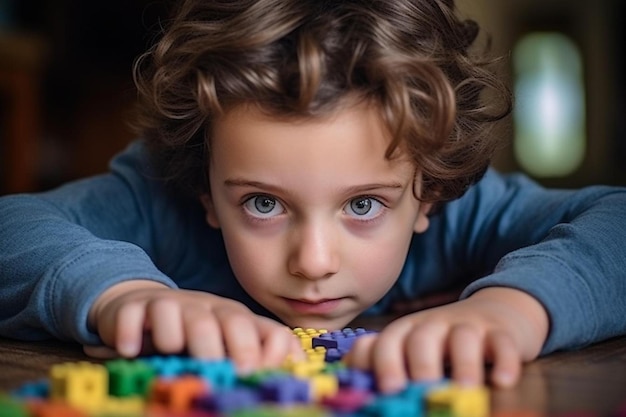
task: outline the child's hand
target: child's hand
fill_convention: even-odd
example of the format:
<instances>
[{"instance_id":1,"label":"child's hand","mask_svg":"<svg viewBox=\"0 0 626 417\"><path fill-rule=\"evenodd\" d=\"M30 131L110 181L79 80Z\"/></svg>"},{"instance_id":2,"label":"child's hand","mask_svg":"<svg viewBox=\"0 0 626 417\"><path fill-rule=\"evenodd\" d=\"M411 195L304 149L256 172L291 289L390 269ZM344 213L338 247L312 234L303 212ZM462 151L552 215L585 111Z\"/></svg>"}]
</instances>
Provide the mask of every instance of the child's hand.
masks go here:
<instances>
[{"instance_id":1,"label":"child's hand","mask_svg":"<svg viewBox=\"0 0 626 417\"><path fill-rule=\"evenodd\" d=\"M105 343L121 356L132 357L142 353L142 347L147 345L159 353L168 354L180 353L186 349L190 355L201 358L218 359L227 356L232 358L240 372L248 372L261 367L279 367L290 353L296 359L304 355L299 342L288 327L267 318L256 315L241 303L204 292L172 289L151 281L129 281L114 286L101 295L90 311L89 320ZM105 356L106 349L85 346L85 352L93 356ZM151 340L142 340L147 336Z\"/></svg>"},{"instance_id":2,"label":"child's hand","mask_svg":"<svg viewBox=\"0 0 626 417\"><path fill-rule=\"evenodd\" d=\"M444 363L449 364L453 381L468 384L481 384L485 381L484 368L485 363L493 363L490 377L493 384L500 387L514 386L520 375L522 362L529 361L537 357L547 336L549 323L547 314L539 302L527 294L517 290L505 288L490 288L479 291L467 299L443 306L408 315L394 321L377 335L360 337L346 357L348 365L375 371L381 391L390 392L401 389L408 380L438 380L444 376Z\"/></svg>"}]
</instances>

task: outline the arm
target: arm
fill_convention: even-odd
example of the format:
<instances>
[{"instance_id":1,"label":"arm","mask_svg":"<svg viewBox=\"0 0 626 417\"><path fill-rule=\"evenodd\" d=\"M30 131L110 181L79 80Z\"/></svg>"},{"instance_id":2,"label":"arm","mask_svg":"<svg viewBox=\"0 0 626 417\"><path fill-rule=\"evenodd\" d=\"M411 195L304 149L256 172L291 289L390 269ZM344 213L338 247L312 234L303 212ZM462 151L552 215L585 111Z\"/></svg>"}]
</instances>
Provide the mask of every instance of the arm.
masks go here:
<instances>
[{"instance_id":1,"label":"arm","mask_svg":"<svg viewBox=\"0 0 626 417\"><path fill-rule=\"evenodd\" d=\"M2 308L0 312L0 334L28 340L51 337L90 344L99 343L98 335L86 326L88 310L100 293L114 284L137 277L155 281L171 287L176 285L156 267L151 258L155 250L153 231L147 210L150 203L149 188L137 169L137 154L131 150L113 163L111 174L73 183L47 193L9 196L0 199L0 294Z\"/></svg>"},{"instance_id":2,"label":"arm","mask_svg":"<svg viewBox=\"0 0 626 417\"><path fill-rule=\"evenodd\" d=\"M422 379L437 378L443 376L443 363L450 362L453 379L475 382L483 380L483 363L493 362L491 378L496 385L507 386L518 380L520 363L534 359L537 355L561 348L572 348L626 332L623 302L626 292L623 274L626 268L626 190L620 188L596 187L575 191L548 191L519 176L504 178L490 173L461 199L450 204L426 234L417 253L441 249L434 257L444 264L433 268L432 263L424 262L422 270L415 262L415 277L424 277L432 273L436 280L445 279L445 274L461 277L464 272L485 275L466 288L460 301L444 306L407 315L392 323L380 335L355 347L351 361L357 366L376 369L382 379L389 378L387 390L397 389L408 377ZM437 237L447 236L443 244Z\"/></svg>"},{"instance_id":3,"label":"arm","mask_svg":"<svg viewBox=\"0 0 626 417\"><path fill-rule=\"evenodd\" d=\"M254 314L241 302L205 292L177 289L177 284L201 288L222 290L228 294L238 294L229 289L228 272L223 270L225 263L215 245L220 236L210 234L201 216L195 217L167 196L162 188L142 175L141 147L135 146L113 162L111 174L73 183L48 193L4 197L0 202L0 335L31 340L52 336L85 344L86 353L95 356L111 355L136 356L144 346L163 353L176 353L186 350L197 357L220 358L228 351L241 372L260 366L280 365L287 354L301 355L302 351L288 328L272 320ZM189 229L201 232L192 236Z\"/></svg>"},{"instance_id":4,"label":"arm","mask_svg":"<svg viewBox=\"0 0 626 417\"><path fill-rule=\"evenodd\" d=\"M486 231L467 257L478 259L492 258L496 265L489 274L469 285L460 297L465 298L484 288L500 286L517 289L532 296L543 305L549 315L550 331L540 353L545 354L561 349L577 348L618 335L626 333L626 323L622 319L626 313L626 307L623 302L626 292L626 188L596 186L574 191L550 191L538 186L521 175L503 179L495 175L481 186L501 187L501 191L484 196L485 203L493 207L492 214L485 217L471 229L478 235L481 227Z\"/></svg>"}]
</instances>

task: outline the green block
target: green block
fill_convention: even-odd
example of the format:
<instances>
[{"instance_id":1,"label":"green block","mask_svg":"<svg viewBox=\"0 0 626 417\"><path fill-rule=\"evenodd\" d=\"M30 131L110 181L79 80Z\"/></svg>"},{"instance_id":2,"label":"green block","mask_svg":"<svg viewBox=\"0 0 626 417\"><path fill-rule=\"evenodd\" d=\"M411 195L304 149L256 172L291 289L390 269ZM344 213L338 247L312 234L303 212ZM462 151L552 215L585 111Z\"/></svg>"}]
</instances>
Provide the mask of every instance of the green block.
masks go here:
<instances>
[{"instance_id":1,"label":"green block","mask_svg":"<svg viewBox=\"0 0 626 417\"><path fill-rule=\"evenodd\" d=\"M30 415L25 406L17 401L5 395L0 395L0 417L29 417Z\"/></svg>"},{"instance_id":2,"label":"green block","mask_svg":"<svg viewBox=\"0 0 626 417\"><path fill-rule=\"evenodd\" d=\"M155 377L155 370L148 364L140 360L117 359L104 363L109 373L109 394L113 396L123 397L138 395L146 397L149 392L152 382Z\"/></svg>"}]
</instances>

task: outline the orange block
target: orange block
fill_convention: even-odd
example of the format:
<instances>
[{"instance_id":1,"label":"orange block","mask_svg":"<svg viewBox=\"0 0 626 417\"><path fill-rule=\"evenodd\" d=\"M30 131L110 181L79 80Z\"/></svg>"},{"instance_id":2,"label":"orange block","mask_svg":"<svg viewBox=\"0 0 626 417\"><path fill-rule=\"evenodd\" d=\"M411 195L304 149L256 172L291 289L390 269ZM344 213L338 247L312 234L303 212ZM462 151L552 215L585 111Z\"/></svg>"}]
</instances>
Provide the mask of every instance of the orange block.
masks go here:
<instances>
[{"instance_id":1,"label":"orange block","mask_svg":"<svg viewBox=\"0 0 626 417\"><path fill-rule=\"evenodd\" d=\"M155 381L150 394L151 401L160 405L173 412L185 412L190 410L193 406L193 401L197 398L210 393L210 386L202 379L195 376L188 375L173 379L159 379Z\"/></svg>"}]
</instances>

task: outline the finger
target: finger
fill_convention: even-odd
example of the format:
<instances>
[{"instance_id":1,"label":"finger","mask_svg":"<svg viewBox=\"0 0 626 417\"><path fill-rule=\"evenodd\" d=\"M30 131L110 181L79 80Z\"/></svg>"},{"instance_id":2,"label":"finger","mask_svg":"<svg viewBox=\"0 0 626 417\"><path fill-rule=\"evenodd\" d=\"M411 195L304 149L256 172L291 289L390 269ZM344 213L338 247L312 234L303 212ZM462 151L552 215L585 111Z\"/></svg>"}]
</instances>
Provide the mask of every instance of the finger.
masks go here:
<instances>
[{"instance_id":1,"label":"finger","mask_svg":"<svg viewBox=\"0 0 626 417\"><path fill-rule=\"evenodd\" d=\"M408 378L407 371L405 364L406 356L405 344L411 327L411 323L397 322L391 324L379 334L374 343L372 350L372 355L373 369L377 378L379 390L384 393L391 393L399 391L405 387Z\"/></svg>"},{"instance_id":2,"label":"finger","mask_svg":"<svg viewBox=\"0 0 626 417\"><path fill-rule=\"evenodd\" d=\"M182 314L180 305L176 300L160 298L152 301L147 305L148 323L151 330L153 344L157 351L167 354L178 353L184 349L185 345L185 338L182 320Z\"/></svg>"},{"instance_id":3,"label":"finger","mask_svg":"<svg viewBox=\"0 0 626 417\"><path fill-rule=\"evenodd\" d=\"M243 374L247 374L255 370L260 365L261 351L261 340L253 318L249 313L241 313L228 310L219 313L218 319L220 323L227 355L233 360L239 373Z\"/></svg>"},{"instance_id":4,"label":"finger","mask_svg":"<svg viewBox=\"0 0 626 417\"><path fill-rule=\"evenodd\" d=\"M484 380L484 355L483 336L479 330L473 326L466 324L454 325L450 332L449 341L449 353L452 372L452 379L461 384L466 385L473 385L482 384Z\"/></svg>"},{"instance_id":5,"label":"finger","mask_svg":"<svg viewBox=\"0 0 626 417\"><path fill-rule=\"evenodd\" d=\"M225 357L224 341L222 337L220 325L212 312L202 309L186 309L183 313L185 332L187 339L187 345L190 355L198 358L209 359L221 359Z\"/></svg>"},{"instance_id":6,"label":"finger","mask_svg":"<svg viewBox=\"0 0 626 417\"><path fill-rule=\"evenodd\" d=\"M379 334L368 334L359 337L349 351L343 358L343 360L348 366L363 370L371 370L373 363L372 354L376 339Z\"/></svg>"},{"instance_id":7,"label":"finger","mask_svg":"<svg viewBox=\"0 0 626 417\"><path fill-rule=\"evenodd\" d=\"M121 356L130 358L138 355L142 348L142 343L144 324L146 313L144 304L139 302L131 302L120 307L116 316L116 325L114 345L117 351Z\"/></svg>"},{"instance_id":8,"label":"finger","mask_svg":"<svg viewBox=\"0 0 626 417\"><path fill-rule=\"evenodd\" d=\"M424 322L412 327L407 337L406 348L407 364L409 375L412 380L423 381L437 381L444 377L444 357L446 338L448 330L448 326L442 323L430 322Z\"/></svg>"},{"instance_id":9,"label":"finger","mask_svg":"<svg viewBox=\"0 0 626 417\"><path fill-rule=\"evenodd\" d=\"M83 345L83 350L85 354L91 357L101 359L113 359L119 357L118 352L114 349L107 346L99 345L101 346Z\"/></svg>"},{"instance_id":10,"label":"finger","mask_svg":"<svg viewBox=\"0 0 626 417\"><path fill-rule=\"evenodd\" d=\"M298 339L293 333L291 329L272 320L263 317L259 317L258 326L262 347L260 363L262 367L275 367L280 366L284 363L286 358L289 357L296 361L305 359L305 354Z\"/></svg>"},{"instance_id":11,"label":"finger","mask_svg":"<svg viewBox=\"0 0 626 417\"><path fill-rule=\"evenodd\" d=\"M520 378L521 373L522 361L520 353L516 347L514 341L509 335L502 332L495 332L489 335L488 342L489 350L493 359L493 365L490 376L492 382L496 387L507 388L514 386Z\"/></svg>"}]
</instances>

